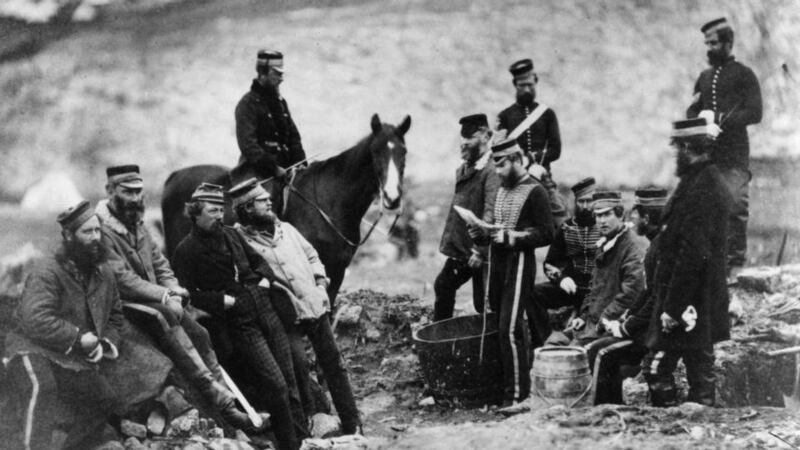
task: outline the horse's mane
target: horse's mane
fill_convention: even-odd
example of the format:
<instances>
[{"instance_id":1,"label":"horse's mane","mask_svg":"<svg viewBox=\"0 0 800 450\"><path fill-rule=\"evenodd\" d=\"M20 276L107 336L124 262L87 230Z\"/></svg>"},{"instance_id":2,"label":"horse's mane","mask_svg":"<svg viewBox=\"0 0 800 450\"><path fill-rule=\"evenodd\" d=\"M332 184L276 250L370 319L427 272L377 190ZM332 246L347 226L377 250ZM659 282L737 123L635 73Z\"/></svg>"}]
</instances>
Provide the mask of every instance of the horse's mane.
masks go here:
<instances>
[{"instance_id":1,"label":"horse's mane","mask_svg":"<svg viewBox=\"0 0 800 450\"><path fill-rule=\"evenodd\" d=\"M346 167L345 162L349 159L351 154L367 147L367 143L373 135L372 134L368 134L351 147L335 155L324 160L312 162L305 171L309 174L320 172L325 172L332 170L343 171ZM391 132L394 128L392 125L384 124L384 128L382 132Z\"/></svg>"}]
</instances>

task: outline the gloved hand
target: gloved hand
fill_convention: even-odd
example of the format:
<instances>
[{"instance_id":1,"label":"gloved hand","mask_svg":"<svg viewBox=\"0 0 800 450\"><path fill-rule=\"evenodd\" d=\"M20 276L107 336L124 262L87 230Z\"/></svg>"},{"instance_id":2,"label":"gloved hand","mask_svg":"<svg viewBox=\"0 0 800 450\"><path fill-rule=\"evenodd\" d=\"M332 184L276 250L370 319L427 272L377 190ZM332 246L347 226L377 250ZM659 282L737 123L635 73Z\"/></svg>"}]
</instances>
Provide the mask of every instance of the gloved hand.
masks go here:
<instances>
[{"instance_id":1,"label":"gloved hand","mask_svg":"<svg viewBox=\"0 0 800 450\"><path fill-rule=\"evenodd\" d=\"M687 332L691 331L695 328L698 315L696 309L690 304L682 314L681 319L688 325L684 328Z\"/></svg>"},{"instance_id":2,"label":"gloved hand","mask_svg":"<svg viewBox=\"0 0 800 450\"><path fill-rule=\"evenodd\" d=\"M702 118L706 120L707 124L714 124L715 122L715 115L714 111L710 110L703 110L698 114L698 118Z\"/></svg>"},{"instance_id":3,"label":"gloved hand","mask_svg":"<svg viewBox=\"0 0 800 450\"><path fill-rule=\"evenodd\" d=\"M665 312L663 312L660 317L662 328L662 332L667 333L671 332L674 329L680 324L675 320L668 314Z\"/></svg>"},{"instance_id":4,"label":"gloved hand","mask_svg":"<svg viewBox=\"0 0 800 450\"><path fill-rule=\"evenodd\" d=\"M223 305L225 310L227 310L234 306L236 301L235 297L225 294L224 297L224 303Z\"/></svg>"},{"instance_id":5,"label":"gloved hand","mask_svg":"<svg viewBox=\"0 0 800 450\"><path fill-rule=\"evenodd\" d=\"M481 254L473 252L470 257L468 261L468 266L473 269L479 269L481 266L483 262L483 258Z\"/></svg>"},{"instance_id":6,"label":"gloved hand","mask_svg":"<svg viewBox=\"0 0 800 450\"><path fill-rule=\"evenodd\" d=\"M586 323L582 318L578 317L572 319L569 324L565 330L565 331L570 330L579 331L584 328L584 327Z\"/></svg>"},{"instance_id":7,"label":"gloved hand","mask_svg":"<svg viewBox=\"0 0 800 450\"><path fill-rule=\"evenodd\" d=\"M175 295L170 295L166 300L165 304L172 313L176 316L176 319L179 323L182 319L184 312L182 305L182 297Z\"/></svg>"},{"instance_id":8,"label":"gloved hand","mask_svg":"<svg viewBox=\"0 0 800 450\"><path fill-rule=\"evenodd\" d=\"M574 294L577 290L577 285L571 277L564 277L559 284L559 287L565 292L570 295Z\"/></svg>"},{"instance_id":9,"label":"gloved hand","mask_svg":"<svg viewBox=\"0 0 800 450\"><path fill-rule=\"evenodd\" d=\"M606 330L613 336L617 338L622 338L624 337L622 333L620 321L614 320L609 320L603 319L603 324Z\"/></svg>"},{"instance_id":10,"label":"gloved hand","mask_svg":"<svg viewBox=\"0 0 800 450\"><path fill-rule=\"evenodd\" d=\"M94 349L88 354L86 360L91 363L96 363L100 361L103 357L103 346L98 342Z\"/></svg>"},{"instance_id":11,"label":"gloved hand","mask_svg":"<svg viewBox=\"0 0 800 450\"><path fill-rule=\"evenodd\" d=\"M468 233L470 237L474 240L476 240L485 236L485 233L483 229L479 227L473 226L472 227L468 227Z\"/></svg>"},{"instance_id":12,"label":"gloved hand","mask_svg":"<svg viewBox=\"0 0 800 450\"><path fill-rule=\"evenodd\" d=\"M263 278L259 281L258 286L260 287L269 289L271 285L270 282L266 278Z\"/></svg>"},{"instance_id":13,"label":"gloved hand","mask_svg":"<svg viewBox=\"0 0 800 450\"><path fill-rule=\"evenodd\" d=\"M79 342L81 349L85 354L89 354L93 350L99 345L99 340L97 336L92 332L86 332L79 337Z\"/></svg>"},{"instance_id":14,"label":"gloved hand","mask_svg":"<svg viewBox=\"0 0 800 450\"><path fill-rule=\"evenodd\" d=\"M505 230L493 230L492 232L491 230L491 235L493 242L497 244L501 244L504 242L505 238Z\"/></svg>"}]
</instances>

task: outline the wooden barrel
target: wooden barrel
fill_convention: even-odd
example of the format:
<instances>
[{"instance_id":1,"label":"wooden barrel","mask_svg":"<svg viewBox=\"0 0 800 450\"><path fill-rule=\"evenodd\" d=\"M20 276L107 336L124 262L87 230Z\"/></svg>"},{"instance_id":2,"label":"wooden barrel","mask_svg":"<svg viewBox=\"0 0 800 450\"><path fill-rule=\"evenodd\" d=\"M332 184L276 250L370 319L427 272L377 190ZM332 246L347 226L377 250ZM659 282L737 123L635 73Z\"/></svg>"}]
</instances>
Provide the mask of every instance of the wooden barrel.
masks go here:
<instances>
[{"instance_id":1,"label":"wooden barrel","mask_svg":"<svg viewBox=\"0 0 800 450\"><path fill-rule=\"evenodd\" d=\"M532 373L533 394L541 399L548 405L560 404L570 408L576 406L586 406L591 405L590 393L592 382L592 377L586 352L582 347L542 347L535 350Z\"/></svg>"}]
</instances>

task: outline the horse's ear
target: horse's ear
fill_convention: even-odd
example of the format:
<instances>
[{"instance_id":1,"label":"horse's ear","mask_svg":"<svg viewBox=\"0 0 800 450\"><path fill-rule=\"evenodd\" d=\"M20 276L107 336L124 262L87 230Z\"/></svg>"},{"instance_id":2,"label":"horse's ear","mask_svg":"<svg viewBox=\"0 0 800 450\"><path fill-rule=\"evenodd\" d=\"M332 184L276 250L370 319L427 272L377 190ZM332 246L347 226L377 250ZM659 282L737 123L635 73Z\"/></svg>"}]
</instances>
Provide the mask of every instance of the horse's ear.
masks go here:
<instances>
[{"instance_id":1,"label":"horse's ear","mask_svg":"<svg viewBox=\"0 0 800 450\"><path fill-rule=\"evenodd\" d=\"M382 125L379 117L377 113L376 113L372 116L371 123L371 127L373 134L378 134L382 129Z\"/></svg>"},{"instance_id":2,"label":"horse's ear","mask_svg":"<svg viewBox=\"0 0 800 450\"><path fill-rule=\"evenodd\" d=\"M410 116L407 115L396 129L396 133L399 137L403 137L409 129L411 124L411 120Z\"/></svg>"}]
</instances>

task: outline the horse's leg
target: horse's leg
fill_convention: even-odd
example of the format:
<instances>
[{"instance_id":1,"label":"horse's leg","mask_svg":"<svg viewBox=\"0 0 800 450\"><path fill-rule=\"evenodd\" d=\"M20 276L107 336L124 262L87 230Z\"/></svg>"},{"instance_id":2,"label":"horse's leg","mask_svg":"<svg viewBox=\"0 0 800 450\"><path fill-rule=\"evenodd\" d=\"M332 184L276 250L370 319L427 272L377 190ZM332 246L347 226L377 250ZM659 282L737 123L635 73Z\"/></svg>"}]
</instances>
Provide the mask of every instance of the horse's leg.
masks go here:
<instances>
[{"instance_id":1,"label":"horse's leg","mask_svg":"<svg viewBox=\"0 0 800 450\"><path fill-rule=\"evenodd\" d=\"M335 300L344 278L347 262L337 262L337 263L326 265L326 270L327 274L330 279L330 283L327 290L331 305L331 311L334 312L335 306Z\"/></svg>"}]
</instances>

